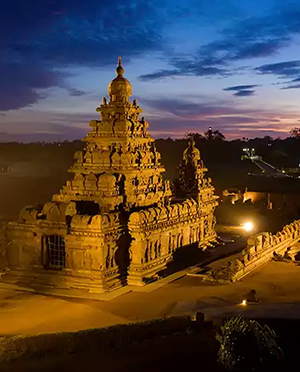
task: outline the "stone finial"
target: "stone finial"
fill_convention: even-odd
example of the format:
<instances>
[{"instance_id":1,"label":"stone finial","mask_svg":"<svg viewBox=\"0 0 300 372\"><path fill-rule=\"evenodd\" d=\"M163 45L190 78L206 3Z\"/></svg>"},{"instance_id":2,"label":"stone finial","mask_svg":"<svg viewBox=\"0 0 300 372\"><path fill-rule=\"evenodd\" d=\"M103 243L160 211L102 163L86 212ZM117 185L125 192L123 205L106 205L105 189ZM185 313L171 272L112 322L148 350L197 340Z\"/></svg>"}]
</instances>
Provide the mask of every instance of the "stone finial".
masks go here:
<instances>
[{"instance_id":1,"label":"stone finial","mask_svg":"<svg viewBox=\"0 0 300 372\"><path fill-rule=\"evenodd\" d=\"M117 77L113 80L110 83L108 89L108 93L111 102L120 102L125 103L131 95L132 94L131 85L129 81L123 76L124 72L124 69L121 64L121 59L119 56L118 65L118 66L116 70Z\"/></svg>"},{"instance_id":2,"label":"stone finial","mask_svg":"<svg viewBox=\"0 0 300 372\"><path fill-rule=\"evenodd\" d=\"M121 57L118 57L118 66L116 70L117 75L119 76L123 76L124 72L124 68L122 66L121 61Z\"/></svg>"}]
</instances>

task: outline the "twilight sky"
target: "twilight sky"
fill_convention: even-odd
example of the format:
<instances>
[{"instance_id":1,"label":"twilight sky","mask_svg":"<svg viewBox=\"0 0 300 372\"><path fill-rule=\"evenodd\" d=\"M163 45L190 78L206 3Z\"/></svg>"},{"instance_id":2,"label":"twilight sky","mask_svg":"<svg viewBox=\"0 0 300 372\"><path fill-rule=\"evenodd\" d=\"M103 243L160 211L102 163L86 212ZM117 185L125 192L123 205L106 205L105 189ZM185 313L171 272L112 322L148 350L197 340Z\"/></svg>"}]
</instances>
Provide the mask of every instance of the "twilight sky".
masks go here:
<instances>
[{"instance_id":1,"label":"twilight sky","mask_svg":"<svg viewBox=\"0 0 300 372\"><path fill-rule=\"evenodd\" d=\"M187 131L203 132L210 126L223 132L228 139L270 135L274 137L286 137L290 128L300 125L300 108L298 96L300 92L300 0L86 0L1 0L0 7L0 141L13 140L58 140L82 138L89 129L88 121L99 117L95 110L107 90L108 84L115 76L117 57L121 55L126 77L133 86L133 98L137 98L149 123L153 137L183 137Z\"/></svg>"}]
</instances>

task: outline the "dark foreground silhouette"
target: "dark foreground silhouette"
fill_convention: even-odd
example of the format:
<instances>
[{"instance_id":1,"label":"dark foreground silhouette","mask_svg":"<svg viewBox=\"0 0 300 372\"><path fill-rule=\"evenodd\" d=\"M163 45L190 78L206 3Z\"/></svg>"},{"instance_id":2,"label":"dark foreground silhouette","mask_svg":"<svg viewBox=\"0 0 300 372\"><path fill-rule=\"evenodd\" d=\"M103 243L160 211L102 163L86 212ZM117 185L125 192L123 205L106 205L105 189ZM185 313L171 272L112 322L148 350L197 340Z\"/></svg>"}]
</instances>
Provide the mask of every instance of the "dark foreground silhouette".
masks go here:
<instances>
[{"instance_id":1,"label":"dark foreground silhouette","mask_svg":"<svg viewBox=\"0 0 300 372\"><path fill-rule=\"evenodd\" d=\"M37 340L35 347L31 346L31 350L13 361L0 363L1 371L6 372L64 371L74 371L91 370L112 372L131 371L185 371L189 370L212 371L225 371L224 366L217 361L218 357L219 344L216 339L216 333L220 331L220 327L209 322L205 322L199 327L185 327L182 323L177 331L176 326L169 330L160 327L159 333L155 326L148 328L147 332L139 335L139 341L134 337L130 339L130 326L127 326L129 334L127 342L123 332L121 343L119 338L109 340L105 347L97 338L100 330L81 332L83 339L76 343L70 334L66 338L63 334L53 335L51 342L45 341L45 337L41 335L41 340ZM284 370L297 371L298 353L299 345L298 336L300 328L300 320L268 319L257 319L261 325L266 324L276 332L278 343L284 353L284 359L276 361L276 365L272 365L272 371L280 371ZM60 348L55 348L55 338L57 338ZM63 342L68 343L69 347L65 347ZM249 345L244 345L245 351ZM267 366L263 371L268 371Z\"/></svg>"}]
</instances>

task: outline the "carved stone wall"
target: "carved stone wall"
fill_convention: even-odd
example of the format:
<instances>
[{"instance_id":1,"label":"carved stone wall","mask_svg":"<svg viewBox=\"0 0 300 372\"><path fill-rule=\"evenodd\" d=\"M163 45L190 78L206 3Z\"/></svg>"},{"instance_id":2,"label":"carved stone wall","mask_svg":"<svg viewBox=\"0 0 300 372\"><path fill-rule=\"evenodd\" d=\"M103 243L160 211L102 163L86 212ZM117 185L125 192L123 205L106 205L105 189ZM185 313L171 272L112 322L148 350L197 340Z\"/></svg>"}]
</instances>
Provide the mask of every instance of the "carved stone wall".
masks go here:
<instances>
[{"instance_id":1,"label":"carved stone wall","mask_svg":"<svg viewBox=\"0 0 300 372\"><path fill-rule=\"evenodd\" d=\"M214 229L214 219L204 210L200 211L198 203L193 200L186 200L185 202L172 204L168 206L163 206L132 213L130 216L128 225L132 241L130 248L130 266L128 274L128 283L134 285L144 285L146 280L151 278L163 269L173 258L173 254L178 249L196 243L200 246L202 246L216 238L216 233Z\"/></svg>"},{"instance_id":2,"label":"carved stone wall","mask_svg":"<svg viewBox=\"0 0 300 372\"><path fill-rule=\"evenodd\" d=\"M247 246L243 251L240 257L237 259L229 261L228 265L208 273L207 279L229 282L233 282L239 280L270 260L276 255L281 255L283 254L300 240L300 219L286 226L279 232L274 234L264 232L253 236L248 239Z\"/></svg>"},{"instance_id":3,"label":"carved stone wall","mask_svg":"<svg viewBox=\"0 0 300 372\"><path fill-rule=\"evenodd\" d=\"M122 250L119 241L125 229L121 222L119 213L107 213L102 215L88 216L73 215L69 228L65 223L61 223L41 219L34 222L25 224L18 222L9 223L7 227L7 237L12 243L8 251L8 260L10 269L4 276L4 280L16 282L20 281L25 282L33 287L42 285L50 290L53 285L65 289L85 289L91 292L100 292L113 289L121 286L122 278L126 273L121 271L116 262L116 255L118 250ZM46 264L45 257L47 253L46 236L57 235L64 237L65 245L65 266L62 271L48 269Z\"/></svg>"}]
</instances>

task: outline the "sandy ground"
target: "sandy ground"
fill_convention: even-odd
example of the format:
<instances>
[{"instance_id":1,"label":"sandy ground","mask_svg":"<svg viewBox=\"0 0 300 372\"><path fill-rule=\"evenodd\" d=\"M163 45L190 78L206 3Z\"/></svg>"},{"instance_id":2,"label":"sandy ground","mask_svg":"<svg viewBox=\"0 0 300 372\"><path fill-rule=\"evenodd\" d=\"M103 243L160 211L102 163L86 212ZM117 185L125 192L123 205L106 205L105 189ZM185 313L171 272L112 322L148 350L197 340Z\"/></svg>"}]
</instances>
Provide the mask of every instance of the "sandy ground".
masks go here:
<instances>
[{"instance_id":1,"label":"sandy ground","mask_svg":"<svg viewBox=\"0 0 300 372\"><path fill-rule=\"evenodd\" d=\"M149 293L134 291L108 301L100 301L53 297L18 291L0 288L0 334L34 334L52 332L71 331L106 326L118 323L125 323L162 316L183 314L193 310L203 311L205 313L210 313L215 309L218 313L225 312L232 308L241 309L238 305L250 289L255 289L262 304L254 306L261 311L272 311L283 316L300 316L300 267L280 262L270 262L243 280L233 284L224 284L204 283L200 278L186 276Z\"/></svg>"}]
</instances>

